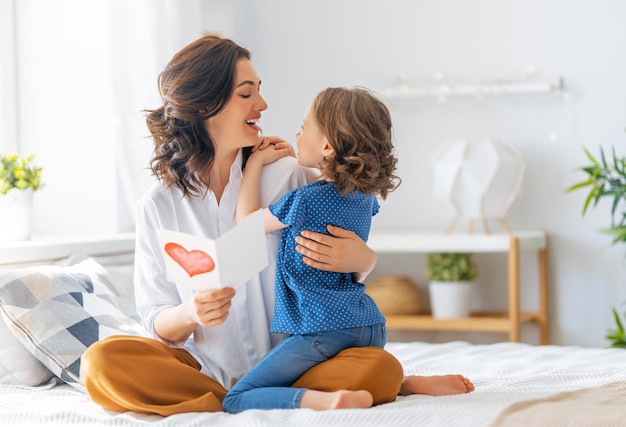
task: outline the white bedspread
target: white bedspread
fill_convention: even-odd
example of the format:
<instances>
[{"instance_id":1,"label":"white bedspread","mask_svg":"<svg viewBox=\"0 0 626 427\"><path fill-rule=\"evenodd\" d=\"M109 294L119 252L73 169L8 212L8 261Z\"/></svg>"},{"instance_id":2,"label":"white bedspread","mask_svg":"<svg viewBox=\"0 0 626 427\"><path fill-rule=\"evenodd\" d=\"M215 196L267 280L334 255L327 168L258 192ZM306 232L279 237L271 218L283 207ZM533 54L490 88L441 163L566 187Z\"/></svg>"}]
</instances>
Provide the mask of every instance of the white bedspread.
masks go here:
<instances>
[{"instance_id":1,"label":"white bedspread","mask_svg":"<svg viewBox=\"0 0 626 427\"><path fill-rule=\"evenodd\" d=\"M27 388L0 386L0 426L29 425L135 426L268 426L321 427L343 426L487 426L508 406L519 401L544 397L563 392L598 386L618 381L626 381L626 351L617 349L597 349L574 347L538 346L516 343L504 343L488 345L472 345L462 341L442 344L412 343L389 343L388 350L397 356L405 368L405 374L431 375L453 373L460 373L473 380L476 390L471 394L440 397L420 396L398 397L397 401L364 410L315 411L302 409L293 410L249 411L236 415L220 413L189 413L164 417L130 413L118 413L106 411L89 401L88 397L64 385L51 387Z\"/></svg>"}]
</instances>

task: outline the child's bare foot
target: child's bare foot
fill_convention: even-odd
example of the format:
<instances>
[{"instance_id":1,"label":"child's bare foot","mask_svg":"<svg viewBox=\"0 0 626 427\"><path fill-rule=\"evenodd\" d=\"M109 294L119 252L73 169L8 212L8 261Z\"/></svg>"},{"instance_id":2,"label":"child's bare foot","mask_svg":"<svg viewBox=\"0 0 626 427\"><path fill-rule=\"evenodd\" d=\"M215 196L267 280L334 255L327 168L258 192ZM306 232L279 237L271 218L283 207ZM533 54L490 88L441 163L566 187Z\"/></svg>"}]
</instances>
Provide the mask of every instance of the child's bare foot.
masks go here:
<instances>
[{"instance_id":1,"label":"child's bare foot","mask_svg":"<svg viewBox=\"0 0 626 427\"><path fill-rule=\"evenodd\" d=\"M470 380L459 374L451 374L453 375L431 376L407 376L401 386L400 395L421 394L435 396L451 395L468 393L474 391L474 385Z\"/></svg>"},{"instance_id":2,"label":"child's bare foot","mask_svg":"<svg viewBox=\"0 0 626 427\"><path fill-rule=\"evenodd\" d=\"M368 408L372 406L373 402L373 397L370 392L364 390L354 391L342 390L335 393L335 398L332 403L330 409L364 408Z\"/></svg>"}]
</instances>

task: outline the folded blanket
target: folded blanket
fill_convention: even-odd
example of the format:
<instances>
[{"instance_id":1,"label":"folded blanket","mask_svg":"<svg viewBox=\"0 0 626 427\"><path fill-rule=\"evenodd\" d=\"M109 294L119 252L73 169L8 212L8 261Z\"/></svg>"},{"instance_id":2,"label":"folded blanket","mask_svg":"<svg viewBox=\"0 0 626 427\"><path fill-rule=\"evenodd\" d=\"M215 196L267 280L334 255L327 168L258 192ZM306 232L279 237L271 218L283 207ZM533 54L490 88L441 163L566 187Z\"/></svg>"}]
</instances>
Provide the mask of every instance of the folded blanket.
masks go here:
<instances>
[{"instance_id":1,"label":"folded blanket","mask_svg":"<svg viewBox=\"0 0 626 427\"><path fill-rule=\"evenodd\" d=\"M563 392L544 398L522 401L510 405L498 415L490 427L509 427L518 426L522 427L541 426L584 426L588 427L599 426L605 427L616 426L624 426L626 422L626 381L610 383L600 387L582 389L570 392Z\"/></svg>"}]
</instances>

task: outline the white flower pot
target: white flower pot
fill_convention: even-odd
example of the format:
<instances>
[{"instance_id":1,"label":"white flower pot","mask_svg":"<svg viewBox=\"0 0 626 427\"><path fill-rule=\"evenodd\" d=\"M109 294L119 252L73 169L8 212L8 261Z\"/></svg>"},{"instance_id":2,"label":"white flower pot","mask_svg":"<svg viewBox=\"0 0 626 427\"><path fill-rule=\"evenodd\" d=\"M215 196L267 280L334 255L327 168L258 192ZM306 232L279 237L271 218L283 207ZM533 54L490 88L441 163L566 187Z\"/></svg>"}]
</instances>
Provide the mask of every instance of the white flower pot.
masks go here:
<instances>
[{"instance_id":1,"label":"white flower pot","mask_svg":"<svg viewBox=\"0 0 626 427\"><path fill-rule=\"evenodd\" d=\"M471 293L473 282L466 281L456 282L450 282L430 281L429 286L431 308L433 317L438 318L461 318L470 316L471 306Z\"/></svg>"},{"instance_id":2,"label":"white flower pot","mask_svg":"<svg viewBox=\"0 0 626 427\"><path fill-rule=\"evenodd\" d=\"M11 241L30 240L31 236L32 222L33 191L31 189L25 190L12 189L5 195L0 194L0 241Z\"/></svg>"}]
</instances>

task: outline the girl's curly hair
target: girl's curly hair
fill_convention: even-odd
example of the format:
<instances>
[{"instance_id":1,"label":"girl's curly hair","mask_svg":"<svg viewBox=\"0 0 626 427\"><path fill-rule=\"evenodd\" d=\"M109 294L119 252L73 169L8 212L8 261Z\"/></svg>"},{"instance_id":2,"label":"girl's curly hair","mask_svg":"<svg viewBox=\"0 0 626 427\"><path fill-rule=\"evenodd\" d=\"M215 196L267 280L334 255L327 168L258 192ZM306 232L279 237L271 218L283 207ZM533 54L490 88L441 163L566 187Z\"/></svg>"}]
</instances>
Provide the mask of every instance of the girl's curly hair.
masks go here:
<instances>
[{"instance_id":1,"label":"girl's curly hair","mask_svg":"<svg viewBox=\"0 0 626 427\"><path fill-rule=\"evenodd\" d=\"M385 104L368 89L360 87L350 89L346 88L328 88L319 93L312 102L312 111L319 127L335 151L334 157L324 159L320 165L320 169L323 175L333 181L340 193L345 194L354 190L362 193L378 195L385 200L389 192L397 188L401 181L395 174L397 162L392 141L392 122L390 113Z\"/></svg>"},{"instance_id":2,"label":"girl's curly hair","mask_svg":"<svg viewBox=\"0 0 626 427\"><path fill-rule=\"evenodd\" d=\"M158 77L158 85L163 105L153 110L146 110L146 122L154 143L154 150L150 165L153 175L160 179L166 188L177 186L186 198L207 192L199 172L209 170L215 158L215 146L204 126L204 121L222 111L230 98L234 89L237 62L241 59L250 59L250 52L231 40L212 36L205 36L191 43L175 54Z\"/></svg>"}]
</instances>

